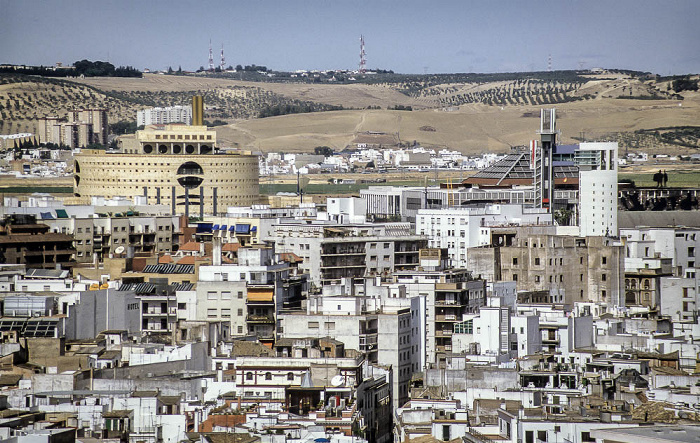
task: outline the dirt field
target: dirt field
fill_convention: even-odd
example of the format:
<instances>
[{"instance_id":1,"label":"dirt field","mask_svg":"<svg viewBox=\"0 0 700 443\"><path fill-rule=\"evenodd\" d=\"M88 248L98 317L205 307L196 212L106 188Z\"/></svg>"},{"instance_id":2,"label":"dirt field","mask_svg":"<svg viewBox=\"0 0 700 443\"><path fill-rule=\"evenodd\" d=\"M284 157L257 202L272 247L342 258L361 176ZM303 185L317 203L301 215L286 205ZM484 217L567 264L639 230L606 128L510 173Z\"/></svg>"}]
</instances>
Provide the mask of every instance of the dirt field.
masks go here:
<instances>
[{"instance_id":1,"label":"dirt field","mask_svg":"<svg viewBox=\"0 0 700 443\"><path fill-rule=\"evenodd\" d=\"M455 149L465 153L507 152L511 146L524 145L537 136L535 132L539 127L539 118L523 115L539 115L540 106L516 106L500 107L474 104L462 106L458 111L448 112L436 109L415 111L364 110L360 111L338 111L308 114L300 114L241 121L216 129L222 143L236 143L259 151L306 152L317 146L326 145L340 151L353 141L357 133L375 131L396 134L401 142L417 141L425 145ZM608 134L668 126L697 125L700 120L700 100L695 96L680 103L667 100L625 100L603 99L560 104L556 105L561 143L572 143L582 135L588 140L615 139ZM697 151L679 148L675 153L688 154ZM420 130L426 126L433 127L434 131ZM668 152L660 148L658 153ZM646 149L650 153L655 153L653 149Z\"/></svg>"},{"instance_id":2,"label":"dirt field","mask_svg":"<svg viewBox=\"0 0 700 443\"><path fill-rule=\"evenodd\" d=\"M220 144L267 152L307 152L318 146L329 146L339 151L363 138L363 132L379 132L387 134L385 138L405 143L417 142L430 147L455 149L470 154L490 152L507 152L511 146L525 145L537 135L539 109L553 107L557 109L560 143L574 143L576 139L620 141L621 148L654 153L688 154L700 152L700 142L696 138L697 146L665 145L652 135L638 136L634 130L700 125L700 92L683 92L684 101L674 99L653 100L648 97L667 93L668 82L641 81L637 79L611 76L582 83L548 83L524 81L442 84L423 89L413 97L399 92L403 85L261 83L202 77L147 74L142 78L96 78L70 79L78 84L62 90L49 85L13 84L0 88L0 102L3 118L0 123L3 133L33 131L35 119L54 110L64 112L68 107L104 105L110 109L110 119L135 118L135 112L147 103L169 100L186 101L190 94L212 92L212 101L219 95L240 94L240 101L222 101L227 110L248 108L246 116L257 117L261 107L297 100L356 108L381 105L382 110L352 110L295 114L264 118L235 119L222 117L231 124L217 128ZM571 88L571 97L587 99L555 104L529 104L554 96L561 98L565 88ZM508 104L496 105L478 101L462 104L469 94L486 94L490 103L506 100ZM414 106L415 111L393 111L386 108L397 105ZM105 92L114 91L125 93L108 97L83 85L88 85ZM638 95L647 99L620 99L616 97ZM205 117L211 119L219 118L212 108Z\"/></svg>"}]
</instances>

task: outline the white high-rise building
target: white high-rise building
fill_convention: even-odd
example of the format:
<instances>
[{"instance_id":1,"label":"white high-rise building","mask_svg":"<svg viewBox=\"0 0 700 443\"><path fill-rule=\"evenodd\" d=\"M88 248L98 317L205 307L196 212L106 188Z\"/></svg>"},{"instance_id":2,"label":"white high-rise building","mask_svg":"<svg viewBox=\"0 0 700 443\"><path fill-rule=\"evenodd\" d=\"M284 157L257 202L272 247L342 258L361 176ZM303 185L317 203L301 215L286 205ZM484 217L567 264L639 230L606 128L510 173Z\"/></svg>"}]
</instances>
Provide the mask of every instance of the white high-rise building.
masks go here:
<instances>
[{"instance_id":1,"label":"white high-rise building","mask_svg":"<svg viewBox=\"0 0 700 443\"><path fill-rule=\"evenodd\" d=\"M579 206L580 214L579 223L581 236L618 236L617 209L617 168L618 142L595 142L593 143L580 143L579 147L575 154L575 161L579 168Z\"/></svg>"},{"instance_id":2,"label":"white high-rise building","mask_svg":"<svg viewBox=\"0 0 700 443\"><path fill-rule=\"evenodd\" d=\"M519 225L552 225L552 214L541 208L526 208L518 204L488 204L483 206L475 207L435 209L421 209L417 211L416 222L416 234L428 236L428 246L432 248L446 248L452 265L459 268L468 268L467 249L491 244L491 227L497 227Z\"/></svg>"},{"instance_id":3,"label":"white high-rise building","mask_svg":"<svg viewBox=\"0 0 700 443\"><path fill-rule=\"evenodd\" d=\"M192 106L179 106L165 107L155 107L137 111L137 126L143 126L157 124L182 123L188 125L192 124Z\"/></svg>"}]
</instances>

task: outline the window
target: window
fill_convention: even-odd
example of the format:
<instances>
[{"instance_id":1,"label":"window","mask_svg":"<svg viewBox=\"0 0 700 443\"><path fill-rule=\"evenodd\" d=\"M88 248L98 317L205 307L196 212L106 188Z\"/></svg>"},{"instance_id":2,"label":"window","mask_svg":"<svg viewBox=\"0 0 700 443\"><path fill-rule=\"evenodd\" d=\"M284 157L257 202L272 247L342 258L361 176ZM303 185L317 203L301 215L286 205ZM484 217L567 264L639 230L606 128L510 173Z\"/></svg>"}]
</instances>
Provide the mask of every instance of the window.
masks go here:
<instances>
[{"instance_id":1,"label":"window","mask_svg":"<svg viewBox=\"0 0 700 443\"><path fill-rule=\"evenodd\" d=\"M318 329L319 327L319 322L315 321L309 321L308 324L308 328L311 329Z\"/></svg>"},{"instance_id":2,"label":"window","mask_svg":"<svg viewBox=\"0 0 700 443\"><path fill-rule=\"evenodd\" d=\"M231 309L227 308L222 308L221 313L221 317L226 318L230 318L231 316Z\"/></svg>"},{"instance_id":3,"label":"window","mask_svg":"<svg viewBox=\"0 0 700 443\"><path fill-rule=\"evenodd\" d=\"M238 326L237 328L237 332L238 334L242 334L243 332L243 328L242 326Z\"/></svg>"},{"instance_id":4,"label":"window","mask_svg":"<svg viewBox=\"0 0 700 443\"><path fill-rule=\"evenodd\" d=\"M180 310L185 310L186 308L186 303L178 303L177 305L177 309Z\"/></svg>"},{"instance_id":5,"label":"window","mask_svg":"<svg viewBox=\"0 0 700 443\"><path fill-rule=\"evenodd\" d=\"M229 291L222 291L221 295L221 299L224 300L231 300L231 292Z\"/></svg>"},{"instance_id":6,"label":"window","mask_svg":"<svg viewBox=\"0 0 700 443\"><path fill-rule=\"evenodd\" d=\"M516 281L517 283L518 279L518 275L517 274L513 274L513 281Z\"/></svg>"},{"instance_id":7,"label":"window","mask_svg":"<svg viewBox=\"0 0 700 443\"><path fill-rule=\"evenodd\" d=\"M218 298L217 293L214 291L208 291L207 294L207 299L210 300L217 300Z\"/></svg>"},{"instance_id":8,"label":"window","mask_svg":"<svg viewBox=\"0 0 700 443\"><path fill-rule=\"evenodd\" d=\"M512 262L513 265L517 265L518 263L518 259L517 257L513 257Z\"/></svg>"},{"instance_id":9,"label":"window","mask_svg":"<svg viewBox=\"0 0 700 443\"><path fill-rule=\"evenodd\" d=\"M538 283L540 282L540 277L541 276L537 275L535 277L535 282Z\"/></svg>"},{"instance_id":10,"label":"window","mask_svg":"<svg viewBox=\"0 0 700 443\"><path fill-rule=\"evenodd\" d=\"M537 439L541 441L546 442L547 440L547 432L545 431L539 430L541 431L537 431Z\"/></svg>"},{"instance_id":11,"label":"window","mask_svg":"<svg viewBox=\"0 0 700 443\"><path fill-rule=\"evenodd\" d=\"M604 272L601 276L601 280L603 281L607 281L607 274L605 273Z\"/></svg>"},{"instance_id":12,"label":"window","mask_svg":"<svg viewBox=\"0 0 700 443\"><path fill-rule=\"evenodd\" d=\"M293 381L294 379L294 374L292 372L288 372L287 375L287 380L289 381Z\"/></svg>"},{"instance_id":13,"label":"window","mask_svg":"<svg viewBox=\"0 0 700 443\"><path fill-rule=\"evenodd\" d=\"M602 264L605 265L607 264L607 257L602 257Z\"/></svg>"},{"instance_id":14,"label":"window","mask_svg":"<svg viewBox=\"0 0 700 443\"><path fill-rule=\"evenodd\" d=\"M243 309L238 309L237 311L237 315L240 317L243 316Z\"/></svg>"},{"instance_id":15,"label":"window","mask_svg":"<svg viewBox=\"0 0 700 443\"><path fill-rule=\"evenodd\" d=\"M540 265L540 258L535 258L535 265Z\"/></svg>"},{"instance_id":16,"label":"window","mask_svg":"<svg viewBox=\"0 0 700 443\"><path fill-rule=\"evenodd\" d=\"M217 309L215 308L209 308L211 309L207 309L207 317L209 318L213 318L217 317Z\"/></svg>"},{"instance_id":17,"label":"window","mask_svg":"<svg viewBox=\"0 0 700 443\"><path fill-rule=\"evenodd\" d=\"M334 330L335 328L335 322L325 322L324 324L324 328L328 330Z\"/></svg>"},{"instance_id":18,"label":"window","mask_svg":"<svg viewBox=\"0 0 700 443\"><path fill-rule=\"evenodd\" d=\"M243 297L243 291L238 291L237 295L238 299L242 299Z\"/></svg>"},{"instance_id":19,"label":"window","mask_svg":"<svg viewBox=\"0 0 700 443\"><path fill-rule=\"evenodd\" d=\"M251 372L247 372L246 375L246 380L253 380L253 373Z\"/></svg>"},{"instance_id":20,"label":"window","mask_svg":"<svg viewBox=\"0 0 700 443\"><path fill-rule=\"evenodd\" d=\"M265 380L272 380L272 374L270 372L266 372L265 375Z\"/></svg>"}]
</instances>

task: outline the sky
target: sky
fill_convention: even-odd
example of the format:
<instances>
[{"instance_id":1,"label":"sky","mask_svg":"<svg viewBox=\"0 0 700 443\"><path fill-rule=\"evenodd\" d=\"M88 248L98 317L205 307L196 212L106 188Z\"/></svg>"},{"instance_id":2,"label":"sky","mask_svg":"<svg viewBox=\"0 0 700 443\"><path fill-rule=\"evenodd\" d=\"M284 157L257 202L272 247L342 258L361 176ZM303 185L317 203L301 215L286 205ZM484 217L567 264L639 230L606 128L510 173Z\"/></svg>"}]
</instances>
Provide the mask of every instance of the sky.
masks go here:
<instances>
[{"instance_id":1,"label":"sky","mask_svg":"<svg viewBox=\"0 0 700 443\"><path fill-rule=\"evenodd\" d=\"M359 36L365 35L367 68L390 69L400 73L502 72L547 70L550 58L552 70L601 67L647 71L663 75L700 73L700 0L586 0L441 1L385 0L227 0L223 1L155 0L0 0L0 63L38 65L69 64L82 59L108 61L117 66L130 65L140 69L162 70L170 67L191 70L208 65L209 40L213 46L215 66L219 64L221 45L225 50L226 65L263 65L275 70L290 71L301 69L357 69L359 61Z\"/></svg>"}]
</instances>

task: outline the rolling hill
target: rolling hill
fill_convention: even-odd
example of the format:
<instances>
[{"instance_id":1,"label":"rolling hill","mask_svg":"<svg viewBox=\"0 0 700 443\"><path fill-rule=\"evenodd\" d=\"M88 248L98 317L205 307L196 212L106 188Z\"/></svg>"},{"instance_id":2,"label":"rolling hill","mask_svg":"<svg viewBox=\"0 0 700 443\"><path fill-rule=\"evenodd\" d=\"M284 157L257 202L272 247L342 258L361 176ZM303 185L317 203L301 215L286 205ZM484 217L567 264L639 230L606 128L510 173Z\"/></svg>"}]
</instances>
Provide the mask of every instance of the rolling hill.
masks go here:
<instances>
[{"instance_id":1,"label":"rolling hill","mask_svg":"<svg viewBox=\"0 0 700 443\"><path fill-rule=\"evenodd\" d=\"M226 120L229 125L216 127L219 137L224 144L265 151L306 151L323 144L339 150L354 142L366 140L368 133L378 133L379 139L411 144L415 141L430 146L450 148L472 153L506 151L510 146L526 144L538 126L539 108L556 106L563 142L572 142L578 139L603 139L620 141L622 148L655 152L698 153L698 132L693 129L700 121L700 94L686 90L677 95L670 87L670 80L619 72L591 73L546 73L422 76L375 78L370 82L349 84L313 83L254 82L204 76L179 76L147 74L142 78L91 78L62 80L12 75L0 75L0 133L33 131L35 120L44 115L64 115L68 108L102 106L108 109L110 121L135 120L136 110L151 106L163 106L187 103L193 94L205 96L206 120ZM325 111L257 118L262 112L276 107ZM395 111L387 108L411 107L414 111ZM330 110L340 106L345 110Z\"/></svg>"}]
</instances>

